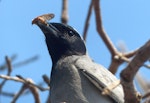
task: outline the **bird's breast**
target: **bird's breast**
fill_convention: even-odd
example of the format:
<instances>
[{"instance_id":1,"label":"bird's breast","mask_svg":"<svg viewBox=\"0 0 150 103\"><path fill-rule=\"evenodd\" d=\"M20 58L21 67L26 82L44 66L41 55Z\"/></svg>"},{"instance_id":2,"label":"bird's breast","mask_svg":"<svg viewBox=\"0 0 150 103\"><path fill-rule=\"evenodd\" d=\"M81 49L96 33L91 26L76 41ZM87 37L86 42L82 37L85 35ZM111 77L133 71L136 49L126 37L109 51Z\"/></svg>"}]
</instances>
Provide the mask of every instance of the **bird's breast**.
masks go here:
<instances>
[{"instance_id":1,"label":"bird's breast","mask_svg":"<svg viewBox=\"0 0 150 103\"><path fill-rule=\"evenodd\" d=\"M51 77L51 81L50 85L51 91L50 91L52 101L53 100L58 100L58 102L53 102L56 103L64 102L71 103L111 103L109 98L106 96L102 96L100 91L84 76L80 70L75 67L74 63L75 63L77 59L74 58L74 59L67 58L60 61L53 67ZM101 100L105 100L106 101L101 101ZM104 99L105 98L107 99Z\"/></svg>"}]
</instances>

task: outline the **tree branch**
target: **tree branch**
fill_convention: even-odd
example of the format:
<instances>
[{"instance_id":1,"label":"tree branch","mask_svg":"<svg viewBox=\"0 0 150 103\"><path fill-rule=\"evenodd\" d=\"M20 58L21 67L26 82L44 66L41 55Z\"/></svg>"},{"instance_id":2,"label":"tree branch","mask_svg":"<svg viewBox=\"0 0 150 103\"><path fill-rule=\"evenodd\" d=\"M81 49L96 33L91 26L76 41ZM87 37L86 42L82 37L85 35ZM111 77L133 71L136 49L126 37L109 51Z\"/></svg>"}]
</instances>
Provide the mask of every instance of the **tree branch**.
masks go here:
<instances>
[{"instance_id":1,"label":"tree branch","mask_svg":"<svg viewBox=\"0 0 150 103\"><path fill-rule=\"evenodd\" d=\"M100 4L99 0L93 0L94 2L94 8L96 20L96 24L97 30L102 39L109 50L112 55L116 55L117 51L117 50L110 39L107 35L105 31L104 30L103 26L102 25L102 20L101 16L100 5L98 4Z\"/></svg>"},{"instance_id":2,"label":"tree branch","mask_svg":"<svg viewBox=\"0 0 150 103\"><path fill-rule=\"evenodd\" d=\"M88 12L85 24L84 29L83 36L83 40L86 41L87 34L88 26L89 28L89 23L92 11L93 1L94 0L91 0L91 1Z\"/></svg>"},{"instance_id":3,"label":"tree branch","mask_svg":"<svg viewBox=\"0 0 150 103\"><path fill-rule=\"evenodd\" d=\"M11 102L12 103L16 103L17 99L22 95L20 94L24 94L23 93L26 88L26 87L23 83L23 85L19 91L13 98Z\"/></svg>"},{"instance_id":4,"label":"tree branch","mask_svg":"<svg viewBox=\"0 0 150 103\"><path fill-rule=\"evenodd\" d=\"M62 2L62 8L61 21L62 23L67 24L68 20L68 0L62 0L63 4Z\"/></svg>"},{"instance_id":5,"label":"tree branch","mask_svg":"<svg viewBox=\"0 0 150 103\"><path fill-rule=\"evenodd\" d=\"M26 83L30 85L32 85L36 87L40 90L42 91L49 90L49 86L48 88L44 88L37 85L30 81L33 81L30 79L24 79L26 80L22 79L21 79L17 77L12 77L4 75L0 75L0 78L4 79L11 80L18 82L25 83L26 85Z\"/></svg>"},{"instance_id":6,"label":"tree branch","mask_svg":"<svg viewBox=\"0 0 150 103\"><path fill-rule=\"evenodd\" d=\"M121 75L121 83L123 87L125 95L125 102L128 103L130 102L135 103L139 103L141 99L141 97L139 93L138 94L134 87L133 80L136 74L139 69L144 63L146 61L150 58L150 39L145 45L140 48L133 59L123 71L122 70L120 77Z\"/></svg>"},{"instance_id":7,"label":"tree branch","mask_svg":"<svg viewBox=\"0 0 150 103\"><path fill-rule=\"evenodd\" d=\"M12 67L10 57L9 59L7 55L5 58L6 62L6 66L8 67L7 71L8 69L7 75L10 76L12 71ZM0 87L0 95L2 91L2 89L7 80L5 79L1 82Z\"/></svg>"}]
</instances>

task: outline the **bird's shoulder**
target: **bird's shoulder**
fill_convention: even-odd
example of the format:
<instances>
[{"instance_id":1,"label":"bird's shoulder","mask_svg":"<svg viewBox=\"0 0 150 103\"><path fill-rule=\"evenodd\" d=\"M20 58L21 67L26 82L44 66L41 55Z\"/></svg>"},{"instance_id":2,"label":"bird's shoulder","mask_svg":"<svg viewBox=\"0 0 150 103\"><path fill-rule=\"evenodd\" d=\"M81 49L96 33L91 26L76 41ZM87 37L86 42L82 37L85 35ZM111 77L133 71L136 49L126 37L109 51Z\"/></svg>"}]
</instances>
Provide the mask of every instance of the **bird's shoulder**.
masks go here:
<instances>
[{"instance_id":1,"label":"bird's shoulder","mask_svg":"<svg viewBox=\"0 0 150 103\"><path fill-rule=\"evenodd\" d=\"M80 57L82 56L78 57L78 58L74 64L76 68L77 68L82 71L84 71L82 72L93 77L98 80L103 84L100 84L105 86L105 83L109 84L116 80L117 80L117 78L103 66L94 62L88 55L83 55L85 56Z\"/></svg>"},{"instance_id":2,"label":"bird's shoulder","mask_svg":"<svg viewBox=\"0 0 150 103\"><path fill-rule=\"evenodd\" d=\"M119 80L110 72L103 66L94 62L88 55L84 55L86 56L82 56L78 57L78 58L75 63L75 67L85 75L85 78L86 76L88 80L89 79L100 91L104 90L102 89L105 88L110 85ZM117 102L122 103L123 103L124 99L122 98L124 97L123 90L121 85L119 85L110 92L109 95L110 96L116 100Z\"/></svg>"}]
</instances>

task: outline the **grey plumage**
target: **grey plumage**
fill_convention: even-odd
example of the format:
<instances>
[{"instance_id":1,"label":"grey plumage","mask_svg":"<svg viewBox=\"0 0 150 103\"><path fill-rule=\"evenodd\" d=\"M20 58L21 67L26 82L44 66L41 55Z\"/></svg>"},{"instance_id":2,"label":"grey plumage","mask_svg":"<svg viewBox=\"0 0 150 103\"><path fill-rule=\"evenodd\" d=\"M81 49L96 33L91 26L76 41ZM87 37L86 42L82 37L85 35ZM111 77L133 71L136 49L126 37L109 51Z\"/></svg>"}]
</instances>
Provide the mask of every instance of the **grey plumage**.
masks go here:
<instances>
[{"instance_id":1,"label":"grey plumage","mask_svg":"<svg viewBox=\"0 0 150 103\"><path fill-rule=\"evenodd\" d=\"M67 25L58 23L49 23L45 24L45 22L43 23L39 18L38 20L34 20L35 22L34 23L38 25L43 32L46 38L46 43L53 62L51 75L50 90L50 95L51 103L59 103L63 102L70 103L123 103L124 101L124 96L122 88L122 85L118 86L109 93L109 95L102 95L101 93L102 89L106 87L112 83L117 80L115 76L108 71L107 69L100 65L93 62L90 58L86 53L86 49L85 45L83 41L76 30L75 30L71 27Z\"/></svg>"},{"instance_id":2,"label":"grey plumage","mask_svg":"<svg viewBox=\"0 0 150 103\"><path fill-rule=\"evenodd\" d=\"M102 66L95 63L86 55L82 56L78 56L74 55L73 56L69 56L65 58L59 60L58 64L52 68L55 68L53 72L51 84L51 91L53 91L51 96L52 103L58 103L62 102L71 103L113 103L117 102L118 103L122 103L124 102L123 97L124 97L123 93L122 88L121 86L116 87L110 94L109 96L105 96L101 94L101 90L100 90L85 76L83 72L87 72L96 78L95 81L99 81L100 87L101 88L103 88L112 83L112 82L117 80L116 77L107 70Z\"/></svg>"}]
</instances>

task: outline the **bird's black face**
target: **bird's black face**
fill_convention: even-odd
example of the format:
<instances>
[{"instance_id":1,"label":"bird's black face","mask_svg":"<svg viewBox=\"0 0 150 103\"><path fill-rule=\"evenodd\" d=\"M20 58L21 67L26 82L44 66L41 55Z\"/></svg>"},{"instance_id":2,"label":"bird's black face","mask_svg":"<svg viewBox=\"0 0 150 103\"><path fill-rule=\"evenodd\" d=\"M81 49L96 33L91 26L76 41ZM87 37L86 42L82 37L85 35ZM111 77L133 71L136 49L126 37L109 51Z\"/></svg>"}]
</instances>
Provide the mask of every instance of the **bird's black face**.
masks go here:
<instances>
[{"instance_id":1,"label":"bird's black face","mask_svg":"<svg viewBox=\"0 0 150 103\"><path fill-rule=\"evenodd\" d=\"M84 43L79 34L71 27L67 25L59 23L47 23L47 25L41 23L37 23L37 24L43 32L46 38L46 43L50 54L53 62L57 62L60 58L73 55L85 55L86 53L86 48Z\"/></svg>"}]
</instances>

